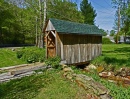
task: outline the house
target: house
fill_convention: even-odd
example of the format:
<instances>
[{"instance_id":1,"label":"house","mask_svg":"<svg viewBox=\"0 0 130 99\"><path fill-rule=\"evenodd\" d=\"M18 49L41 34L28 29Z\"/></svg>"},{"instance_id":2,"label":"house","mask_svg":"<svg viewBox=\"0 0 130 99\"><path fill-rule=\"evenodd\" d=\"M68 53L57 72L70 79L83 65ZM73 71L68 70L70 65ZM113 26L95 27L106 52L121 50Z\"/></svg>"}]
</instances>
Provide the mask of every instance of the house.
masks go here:
<instances>
[{"instance_id":1,"label":"house","mask_svg":"<svg viewBox=\"0 0 130 99\"><path fill-rule=\"evenodd\" d=\"M46 54L47 58L50 57L59 56L64 63L67 64L84 64L98 56L101 55L102 51L102 34L100 30L96 26L92 25L83 24L74 22L67 21L55 19L52 18L48 20L44 29L46 42Z\"/></svg>"}]
</instances>

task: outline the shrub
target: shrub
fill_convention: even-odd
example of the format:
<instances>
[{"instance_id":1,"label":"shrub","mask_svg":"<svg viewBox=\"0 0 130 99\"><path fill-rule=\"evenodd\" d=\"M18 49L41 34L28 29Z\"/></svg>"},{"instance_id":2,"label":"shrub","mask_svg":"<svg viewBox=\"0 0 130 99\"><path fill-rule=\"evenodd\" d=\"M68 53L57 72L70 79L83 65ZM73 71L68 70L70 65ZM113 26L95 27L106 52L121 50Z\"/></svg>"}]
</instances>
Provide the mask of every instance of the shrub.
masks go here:
<instances>
[{"instance_id":1,"label":"shrub","mask_svg":"<svg viewBox=\"0 0 130 99\"><path fill-rule=\"evenodd\" d=\"M34 47L28 47L30 48L25 48L18 51L17 52L17 58L23 59L22 60L27 62L30 63L39 62L43 62L45 58L45 49Z\"/></svg>"},{"instance_id":2,"label":"shrub","mask_svg":"<svg viewBox=\"0 0 130 99\"><path fill-rule=\"evenodd\" d=\"M24 52L21 50L17 51L16 55L17 53L17 58L21 58L22 57Z\"/></svg>"},{"instance_id":3,"label":"shrub","mask_svg":"<svg viewBox=\"0 0 130 99\"><path fill-rule=\"evenodd\" d=\"M112 44L112 43L109 38L102 38L102 44Z\"/></svg>"},{"instance_id":4,"label":"shrub","mask_svg":"<svg viewBox=\"0 0 130 99\"><path fill-rule=\"evenodd\" d=\"M57 68L55 69L59 68L60 65L59 64L61 60L57 55L56 57L48 58L49 59L45 60L45 63L48 67L49 65L52 66L53 68Z\"/></svg>"}]
</instances>

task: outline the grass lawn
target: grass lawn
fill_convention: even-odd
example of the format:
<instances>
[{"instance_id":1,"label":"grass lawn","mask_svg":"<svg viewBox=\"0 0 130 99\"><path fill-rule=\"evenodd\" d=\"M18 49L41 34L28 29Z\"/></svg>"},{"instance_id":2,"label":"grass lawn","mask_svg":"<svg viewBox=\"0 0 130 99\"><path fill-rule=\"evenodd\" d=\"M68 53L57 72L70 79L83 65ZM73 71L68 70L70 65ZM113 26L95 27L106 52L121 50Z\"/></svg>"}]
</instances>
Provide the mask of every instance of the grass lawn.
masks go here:
<instances>
[{"instance_id":1,"label":"grass lawn","mask_svg":"<svg viewBox=\"0 0 130 99\"><path fill-rule=\"evenodd\" d=\"M58 70L53 70L49 71L45 71L41 74L36 74L29 77L25 77L21 79L16 80L12 80L12 81L6 83L0 84L0 99L56 99L60 98L65 99L74 99L76 95L76 94L79 90L76 84L69 81L64 78Z\"/></svg>"},{"instance_id":2,"label":"grass lawn","mask_svg":"<svg viewBox=\"0 0 130 99\"><path fill-rule=\"evenodd\" d=\"M17 65L28 63L37 62L42 61L40 62L44 61L45 51L46 50L42 48L32 47L22 47L24 48L15 49L13 52L12 49L6 48L0 48L0 68L3 67L5 67Z\"/></svg>"},{"instance_id":3,"label":"grass lawn","mask_svg":"<svg viewBox=\"0 0 130 99\"><path fill-rule=\"evenodd\" d=\"M129 66L130 66L130 44L103 44L102 47L102 55L92 61L93 64L104 65L112 65L116 67Z\"/></svg>"},{"instance_id":4,"label":"grass lawn","mask_svg":"<svg viewBox=\"0 0 130 99\"><path fill-rule=\"evenodd\" d=\"M27 77L25 77L21 79L13 80L9 82L0 84L0 99L59 99L82 99L82 93L84 93L84 91L79 88L76 83L72 82L69 81L62 77L62 72L59 70L52 70L50 71L45 71L41 74L37 74ZM92 61L93 64L106 65L111 65L119 67L124 66L130 66L130 45L126 44L117 44L119 45L113 44L110 45L108 44L104 45L103 46L103 51L102 56L100 56ZM130 99L130 87L125 88L121 86L119 86L106 80L102 79L98 76L96 72L90 73L88 71L88 73L81 71L78 69L74 67L73 68L76 73L82 73L86 75L90 76L96 81L100 82L110 90L110 93L113 97L113 99ZM11 55L12 55L12 57L16 56L15 52L13 52L10 50L5 50L4 48L4 50L0 52L4 52L8 53L5 59ZM10 64L7 62L6 66L8 66ZM79 93L80 93L78 96L76 95Z\"/></svg>"},{"instance_id":5,"label":"grass lawn","mask_svg":"<svg viewBox=\"0 0 130 99\"><path fill-rule=\"evenodd\" d=\"M16 57L16 52L11 50L12 49L0 48L0 68L3 67L12 66L22 64L24 64L27 63L21 60Z\"/></svg>"}]
</instances>

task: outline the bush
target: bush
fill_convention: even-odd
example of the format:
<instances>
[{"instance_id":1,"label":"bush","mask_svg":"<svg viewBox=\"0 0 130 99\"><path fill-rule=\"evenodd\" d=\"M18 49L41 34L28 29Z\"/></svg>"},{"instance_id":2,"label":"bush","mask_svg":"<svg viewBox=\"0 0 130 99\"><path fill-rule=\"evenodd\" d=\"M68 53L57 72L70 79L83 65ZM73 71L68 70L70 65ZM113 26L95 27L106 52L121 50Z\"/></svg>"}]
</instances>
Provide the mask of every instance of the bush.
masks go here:
<instances>
[{"instance_id":1,"label":"bush","mask_svg":"<svg viewBox=\"0 0 130 99\"><path fill-rule=\"evenodd\" d=\"M109 38L102 38L102 44L112 44L112 43Z\"/></svg>"},{"instance_id":2,"label":"bush","mask_svg":"<svg viewBox=\"0 0 130 99\"><path fill-rule=\"evenodd\" d=\"M60 65L59 64L61 60L57 55L56 57L48 58L49 59L45 60L45 63L48 67L49 65L52 66L53 68L57 68L55 69L59 68Z\"/></svg>"},{"instance_id":3,"label":"bush","mask_svg":"<svg viewBox=\"0 0 130 99\"><path fill-rule=\"evenodd\" d=\"M20 59L23 55L24 52L21 50L17 51L16 55L17 53L17 58L19 58Z\"/></svg>"},{"instance_id":4,"label":"bush","mask_svg":"<svg viewBox=\"0 0 130 99\"><path fill-rule=\"evenodd\" d=\"M34 47L28 47L30 48L25 48L21 49L18 51L17 52L17 58L23 59L22 60L27 62L28 63L41 62L43 62L45 58L45 49Z\"/></svg>"}]
</instances>

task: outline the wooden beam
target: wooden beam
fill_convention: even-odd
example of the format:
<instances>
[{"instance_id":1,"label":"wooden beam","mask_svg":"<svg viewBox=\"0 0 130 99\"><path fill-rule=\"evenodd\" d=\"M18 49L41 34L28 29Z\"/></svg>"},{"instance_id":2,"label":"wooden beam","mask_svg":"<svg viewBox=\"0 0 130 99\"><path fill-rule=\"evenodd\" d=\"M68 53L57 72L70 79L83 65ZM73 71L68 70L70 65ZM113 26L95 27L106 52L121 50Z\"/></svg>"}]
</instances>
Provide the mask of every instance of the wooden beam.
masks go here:
<instances>
[{"instance_id":1,"label":"wooden beam","mask_svg":"<svg viewBox=\"0 0 130 99\"><path fill-rule=\"evenodd\" d=\"M62 40L60 40L61 46L61 59L64 60L64 50L63 46L64 48L63 43L63 33L61 37Z\"/></svg>"},{"instance_id":2,"label":"wooden beam","mask_svg":"<svg viewBox=\"0 0 130 99\"><path fill-rule=\"evenodd\" d=\"M57 36L55 34L52 30L51 32L54 36L55 37Z\"/></svg>"},{"instance_id":3,"label":"wooden beam","mask_svg":"<svg viewBox=\"0 0 130 99\"><path fill-rule=\"evenodd\" d=\"M50 31L49 30L45 37L46 39L48 35L49 35Z\"/></svg>"}]
</instances>

